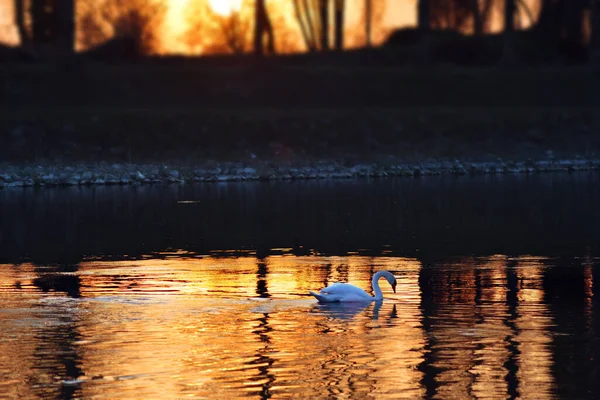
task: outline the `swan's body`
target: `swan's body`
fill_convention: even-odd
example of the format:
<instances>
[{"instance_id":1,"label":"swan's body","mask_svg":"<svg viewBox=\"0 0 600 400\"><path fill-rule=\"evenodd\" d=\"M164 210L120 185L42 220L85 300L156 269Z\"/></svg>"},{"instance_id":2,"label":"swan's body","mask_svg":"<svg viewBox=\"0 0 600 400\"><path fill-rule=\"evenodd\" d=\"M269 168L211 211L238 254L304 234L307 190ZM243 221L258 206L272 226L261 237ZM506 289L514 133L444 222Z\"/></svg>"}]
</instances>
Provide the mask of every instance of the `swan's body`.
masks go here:
<instances>
[{"instance_id":1,"label":"swan's body","mask_svg":"<svg viewBox=\"0 0 600 400\"><path fill-rule=\"evenodd\" d=\"M392 287L394 292L396 291L396 280L393 274L387 271L379 271L372 277L372 285L375 296L371 296L367 292L360 288L351 284L345 283L335 283L323 289L318 294L312 291L308 291L321 303L354 302L361 302L380 301L384 298L378 282L381 277L384 277Z\"/></svg>"}]
</instances>

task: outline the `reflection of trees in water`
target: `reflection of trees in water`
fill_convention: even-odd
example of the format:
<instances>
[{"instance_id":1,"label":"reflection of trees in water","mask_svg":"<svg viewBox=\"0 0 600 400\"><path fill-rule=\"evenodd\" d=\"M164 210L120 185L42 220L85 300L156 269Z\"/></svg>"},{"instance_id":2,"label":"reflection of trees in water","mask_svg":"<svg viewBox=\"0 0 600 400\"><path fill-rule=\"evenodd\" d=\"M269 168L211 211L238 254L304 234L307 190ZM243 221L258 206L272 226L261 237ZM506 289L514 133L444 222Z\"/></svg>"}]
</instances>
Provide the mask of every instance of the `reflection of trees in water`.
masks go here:
<instances>
[{"instance_id":1,"label":"reflection of trees in water","mask_svg":"<svg viewBox=\"0 0 600 400\"><path fill-rule=\"evenodd\" d=\"M264 346L258 350L255 355L255 359L249 362L250 365L257 365L258 370L258 374L255 378L256 381L262 381L260 395L261 399L267 399L272 397L270 390L272 385L275 380L275 375L269 370L276 361L268 355L273 352L270 334L274 329L269 325L269 313L263 313L261 317L257 320L259 324L251 333L257 335L260 341ZM259 297L264 298L270 297L268 289L268 276L269 272L268 268L267 261L259 258L257 261L256 286L256 292Z\"/></svg>"},{"instance_id":2,"label":"reflection of trees in water","mask_svg":"<svg viewBox=\"0 0 600 400\"><path fill-rule=\"evenodd\" d=\"M377 339L377 328L401 329L397 322L409 315L420 320L420 324L411 325L402 343L393 344L404 353L406 343L419 343L414 356L420 372L413 384L420 384L426 398L470 394L495 393L512 397L548 398L553 391L563 398L585 398L599 389L595 376L598 369L598 286L599 262L591 257L543 260L538 258L496 256L488 258L467 258L427 264L417 270L399 269L398 277L408 276L404 283L420 288L419 308L407 308L401 300L390 308L388 303L368 305L363 311L324 306L318 313L326 317L315 321L314 332L323 343L317 346L324 350L312 361L317 364L305 383L313 388L317 377L331 383L330 394L334 395L340 391L358 396L368 389L380 390L387 377L381 375L381 360L388 356L381 352L382 338ZM39 306L40 320L47 319L50 323L39 327L35 336L35 348L22 357L39 365L45 376L74 379L83 374L78 345L81 339L76 301L64 297L79 297L81 291L77 265L32 268L34 286L47 293ZM280 330L281 312L250 316L250 328L244 328L248 337L256 338L258 345L251 350L253 378L263 399L272 397L275 383L290 378L283 372L291 361L280 354L290 345L285 339L298 337ZM376 260L362 259L362 269L350 258L327 264L323 257L319 265L306 264L295 270L298 279L328 283L339 277L359 278L363 283L377 266ZM261 297L278 296L279 272L290 272L273 258L251 260L245 274L250 279L243 281L250 295L256 294ZM36 393L62 398L77 395L78 386L47 385L36 389ZM411 333L424 338L423 342L409 337ZM315 271L307 278L305 268ZM84 292L91 285L84 281ZM20 286L32 288L26 281ZM303 320L294 318L294 324Z\"/></svg>"},{"instance_id":3,"label":"reflection of trees in water","mask_svg":"<svg viewBox=\"0 0 600 400\"><path fill-rule=\"evenodd\" d=\"M36 367L44 371L44 376L53 379L58 376L62 380L74 380L83 375L78 347L77 342L81 340L81 336L78 330L78 309L75 302L67 301L62 301L62 297L55 297L56 301L51 300L39 304L39 311L47 322L35 335L37 343L33 355ZM38 276L31 282L43 292L63 292L70 298L79 298L81 286L80 278L73 274L79 270L79 265L61 265L52 267L34 268ZM37 389L32 389L42 395L48 395L47 390L52 391L56 398L65 399L72 399L79 390L79 385L66 385L56 381L51 385L39 385Z\"/></svg>"},{"instance_id":4,"label":"reflection of trees in water","mask_svg":"<svg viewBox=\"0 0 600 400\"><path fill-rule=\"evenodd\" d=\"M252 380L262 382L261 386L260 395L261 399L266 399L271 398L272 394L270 390L275 380L275 374L270 371L275 361L269 354L274 351L270 334L273 329L269 324L269 313L265 313L257 320L259 323L256 329L252 331L252 334L257 335L264 346L257 351L254 360L247 362L251 365L257 365L258 373Z\"/></svg>"},{"instance_id":5,"label":"reflection of trees in water","mask_svg":"<svg viewBox=\"0 0 600 400\"><path fill-rule=\"evenodd\" d=\"M512 399L519 398L519 386L518 375L519 365L518 361L520 354L518 338L519 330L517 323L517 319L519 318L518 299L519 285L517 273L515 269L516 262L511 260L507 263L505 271L506 275L506 303L507 313L503 323L509 330L509 334L505 339L508 352L508 357L503 366L507 371L505 378L507 384L508 396Z\"/></svg>"},{"instance_id":6,"label":"reflection of trees in water","mask_svg":"<svg viewBox=\"0 0 600 400\"><path fill-rule=\"evenodd\" d=\"M422 315L421 324L424 332L425 342L423 353L423 361L419 364L418 368L423 374L420 384L425 388L426 399L430 399L434 397L440 384L438 381L438 377L440 370L434 364L436 360L434 350L437 346L437 340L433 333L434 325L435 306L434 301L435 296L433 283L435 271L432 267L425 267L420 269L419 278L419 286L421 290L421 302L420 307Z\"/></svg>"},{"instance_id":7,"label":"reflection of trees in water","mask_svg":"<svg viewBox=\"0 0 600 400\"><path fill-rule=\"evenodd\" d=\"M538 264L520 266L520 260L497 257L471 265L467 258L443 267L439 265L427 265L420 271L419 282L421 293L422 324L426 339L423 360L418 369L424 373L421 383L425 389L427 398L470 393L503 393L512 398L534 394L542 398L548 397L551 393L555 376L551 375L552 351L547 333L552 321L550 310L545 309L538 293L544 290L543 280L547 270Z\"/></svg>"},{"instance_id":8,"label":"reflection of trees in water","mask_svg":"<svg viewBox=\"0 0 600 400\"><path fill-rule=\"evenodd\" d=\"M257 263L257 283L256 292L258 296L262 298L266 298L270 297L268 289L268 268L266 260L260 258Z\"/></svg>"},{"instance_id":9,"label":"reflection of trees in water","mask_svg":"<svg viewBox=\"0 0 600 400\"><path fill-rule=\"evenodd\" d=\"M74 380L85 374L81 368L81 358L79 354L77 342L81 340L81 336L77 328L78 320L77 314L78 310L77 306L69 301L63 302L59 296L57 302L51 301L41 303L40 312L48 314L50 319L36 335L37 345L33 356L36 360L35 364L49 377L60 377L64 380ZM79 271L79 266L71 264L36 269L38 277L33 280L33 284L44 292L63 292L70 298L79 298L81 293L81 285L80 278L72 273ZM79 389L79 385L66 385L56 381L52 386L57 389L56 398L65 399L72 399Z\"/></svg>"},{"instance_id":10,"label":"reflection of trees in water","mask_svg":"<svg viewBox=\"0 0 600 400\"><path fill-rule=\"evenodd\" d=\"M554 324L551 328L553 359L552 369L556 379L558 398L588 398L592 392L596 394L600 391L600 385L597 378L599 369L598 360L599 351L598 334L600 327L598 321L598 301L597 297L600 281L596 281L599 277L599 265L591 263L589 259L584 258L581 263L571 264L572 260L566 260L565 264L558 266L548 266L543 280L544 288L544 301L548 303L554 319Z\"/></svg>"},{"instance_id":11,"label":"reflection of trees in water","mask_svg":"<svg viewBox=\"0 0 600 400\"><path fill-rule=\"evenodd\" d=\"M79 270L79 266L75 264L70 264L68 265L61 265L50 268L36 268L36 272L39 276L32 281L34 285L44 292L63 292L72 298L76 298L80 297L81 284L80 279L75 273Z\"/></svg>"}]
</instances>

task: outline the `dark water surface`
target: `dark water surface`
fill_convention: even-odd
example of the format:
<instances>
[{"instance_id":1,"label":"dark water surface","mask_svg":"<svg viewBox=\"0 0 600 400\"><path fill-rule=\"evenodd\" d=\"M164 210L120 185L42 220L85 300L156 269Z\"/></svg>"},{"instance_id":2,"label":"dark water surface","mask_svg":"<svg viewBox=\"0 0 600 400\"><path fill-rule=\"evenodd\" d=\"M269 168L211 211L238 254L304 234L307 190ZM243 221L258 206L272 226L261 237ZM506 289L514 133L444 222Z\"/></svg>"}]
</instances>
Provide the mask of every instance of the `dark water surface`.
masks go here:
<instances>
[{"instance_id":1,"label":"dark water surface","mask_svg":"<svg viewBox=\"0 0 600 400\"><path fill-rule=\"evenodd\" d=\"M400 180L229 184L0 190L0 398L86 399L281 398L531 398L598 398L600 391L600 176L587 174L405 179ZM306 293L336 281L347 281L369 290L372 274L381 269L391 270L399 280L396 294L382 280L385 302L372 304L320 306Z\"/></svg>"}]
</instances>

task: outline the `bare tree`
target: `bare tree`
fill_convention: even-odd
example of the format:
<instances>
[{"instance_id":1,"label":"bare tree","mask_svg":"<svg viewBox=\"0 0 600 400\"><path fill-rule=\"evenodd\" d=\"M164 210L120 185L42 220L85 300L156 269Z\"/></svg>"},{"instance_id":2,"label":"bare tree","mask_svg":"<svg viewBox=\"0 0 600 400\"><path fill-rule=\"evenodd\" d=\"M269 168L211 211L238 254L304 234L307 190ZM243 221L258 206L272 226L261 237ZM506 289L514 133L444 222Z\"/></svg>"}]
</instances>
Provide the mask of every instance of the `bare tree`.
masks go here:
<instances>
[{"instance_id":1,"label":"bare tree","mask_svg":"<svg viewBox=\"0 0 600 400\"><path fill-rule=\"evenodd\" d=\"M247 38L250 28L243 17L241 12L235 11L231 15L219 19L220 28L225 41L232 53L239 54L246 52L248 48L247 43L248 42Z\"/></svg>"},{"instance_id":2,"label":"bare tree","mask_svg":"<svg viewBox=\"0 0 600 400\"><path fill-rule=\"evenodd\" d=\"M429 60L429 56L430 38L430 0L418 0L418 29L420 37L419 61L426 64Z\"/></svg>"},{"instance_id":3,"label":"bare tree","mask_svg":"<svg viewBox=\"0 0 600 400\"><path fill-rule=\"evenodd\" d=\"M159 50L160 40L157 33L167 10L165 4L152 0L77 0L77 6L79 17L80 29L78 29L78 40L84 48L92 48L116 38L126 39L120 43L128 42L135 46L136 55L153 53Z\"/></svg>"},{"instance_id":4,"label":"bare tree","mask_svg":"<svg viewBox=\"0 0 600 400\"><path fill-rule=\"evenodd\" d=\"M185 11L187 28L183 35L183 39L192 53L229 53L238 54L252 52L254 48L255 23L255 0L245 0L241 2L240 8L227 15L221 15L215 12L207 1L198 1L190 2Z\"/></svg>"},{"instance_id":5,"label":"bare tree","mask_svg":"<svg viewBox=\"0 0 600 400\"><path fill-rule=\"evenodd\" d=\"M58 5L57 14L58 27L57 32L57 46L60 53L64 55L72 54L75 49L75 0L59 0L56 4Z\"/></svg>"},{"instance_id":6,"label":"bare tree","mask_svg":"<svg viewBox=\"0 0 600 400\"><path fill-rule=\"evenodd\" d=\"M591 0L591 26L592 34L590 43L590 47L591 59L594 64L600 66L600 0Z\"/></svg>"},{"instance_id":7,"label":"bare tree","mask_svg":"<svg viewBox=\"0 0 600 400\"><path fill-rule=\"evenodd\" d=\"M516 61L516 57L514 45L515 18L516 4L516 0L505 0L504 19L504 45L503 62L506 64L511 64Z\"/></svg>"},{"instance_id":8,"label":"bare tree","mask_svg":"<svg viewBox=\"0 0 600 400\"><path fill-rule=\"evenodd\" d=\"M479 5L479 0L470 0L471 7L473 18L473 31L475 36L479 36L483 35L484 31L484 22L482 12Z\"/></svg>"},{"instance_id":9,"label":"bare tree","mask_svg":"<svg viewBox=\"0 0 600 400\"><path fill-rule=\"evenodd\" d=\"M322 11L324 11L320 0L293 0L294 9L296 18L300 27L303 39L307 48L310 52L313 52L323 48L323 41L325 33L322 26L323 22ZM329 38L327 32L327 44L329 44ZM327 26L329 21L327 17Z\"/></svg>"},{"instance_id":10,"label":"bare tree","mask_svg":"<svg viewBox=\"0 0 600 400\"><path fill-rule=\"evenodd\" d=\"M46 56L64 55L73 53L75 49L75 35L74 31L75 15L74 0L14 0L14 17L21 46L33 50ZM28 27L27 20L31 22Z\"/></svg>"},{"instance_id":11,"label":"bare tree","mask_svg":"<svg viewBox=\"0 0 600 400\"><path fill-rule=\"evenodd\" d=\"M365 0L365 37L366 47L372 47L372 29L373 11L373 7L372 0Z\"/></svg>"},{"instance_id":12,"label":"bare tree","mask_svg":"<svg viewBox=\"0 0 600 400\"><path fill-rule=\"evenodd\" d=\"M330 45L329 44L329 0L319 0L320 27L321 41L321 50L325 51L329 50Z\"/></svg>"},{"instance_id":13,"label":"bare tree","mask_svg":"<svg viewBox=\"0 0 600 400\"><path fill-rule=\"evenodd\" d=\"M264 55L264 36L267 35L267 45L269 54L274 54L275 51L274 46L274 35L273 30L265 4L265 0L256 0L255 11L255 26L254 47L254 51L256 55L260 56Z\"/></svg>"},{"instance_id":14,"label":"bare tree","mask_svg":"<svg viewBox=\"0 0 600 400\"><path fill-rule=\"evenodd\" d=\"M421 34L427 34L430 29L430 4L429 0L418 0L418 28Z\"/></svg>"},{"instance_id":15,"label":"bare tree","mask_svg":"<svg viewBox=\"0 0 600 400\"><path fill-rule=\"evenodd\" d=\"M296 19L298 22L305 45L310 52L313 52L317 50L317 47L315 39L312 34L312 32L309 28L307 19L304 11L303 4L300 0L293 0L293 3L295 14Z\"/></svg>"},{"instance_id":16,"label":"bare tree","mask_svg":"<svg viewBox=\"0 0 600 400\"><path fill-rule=\"evenodd\" d=\"M25 0L14 0L14 9L15 25L16 25L21 45L24 48L30 48L31 44L31 38L30 33L27 28L26 23Z\"/></svg>"},{"instance_id":17,"label":"bare tree","mask_svg":"<svg viewBox=\"0 0 600 400\"><path fill-rule=\"evenodd\" d=\"M342 51L344 47L344 28L345 6L345 0L335 0L334 19L334 29L335 47L336 51Z\"/></svg>"}]
</instances>

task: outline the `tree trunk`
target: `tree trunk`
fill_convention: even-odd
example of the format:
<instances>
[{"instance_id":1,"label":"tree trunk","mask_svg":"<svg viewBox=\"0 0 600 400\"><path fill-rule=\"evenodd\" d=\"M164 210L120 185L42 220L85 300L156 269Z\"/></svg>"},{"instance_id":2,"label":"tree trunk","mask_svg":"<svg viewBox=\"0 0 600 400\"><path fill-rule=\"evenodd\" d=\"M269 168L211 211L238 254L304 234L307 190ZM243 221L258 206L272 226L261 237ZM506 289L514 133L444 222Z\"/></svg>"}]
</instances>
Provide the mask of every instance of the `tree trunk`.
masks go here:
<instances>
[{"instance_id":1,"label":"tree trunk","mask_svg":"<svg viewBox=\"0 0 600 400\"><path fill-rule=\"evenodd\" d=\"M315 11L311 6L308 0L303 0L303 7L305 12L307 25L307 29L311 37L311 40L314 44L315 48L318 47L319 37L316 27L316 20L313 24L313 14Z\"/></svg>"},{"instance_id":2,"label":"tree trunk","mask_svg":"<svg viewBox=\"0 0 600 400\"><path fill-rule=\"evenodd\" d=\"M592 34L590 44L590 56L591 60L596 66L600 66L600 0L591 0L591 26Z\"/></svg>"},{"instance_id":3,"label":"tree trunk","mask_svg":"<svg viewBox=\"0 0 600 400\"><path fill-rule=\"evenodd\" d=\"M20 44L22 48L29 48L31 44L31 38L27 30L25 22L25 7L24 0L14 0L15 24L17 28Z\"/></svg>"},{"instance_id":4,"label":"tree trunk","mask_svg":"<svg viewBox=\"0 0 600 400\"><path fill-rule=\"evenodd\" d=\"M275 45L274 32L270 19L265 7L265 10L263 14L264 20L265 34L266 32L267 38L267 45L268 53L271 55L275 54Z\"/></svg>"},{"instance_id":5,"label":"tree trunk","mask_svg":"<svg viewBox=\"0 0 600 400\"><path fill-rule=\"evenodd\" d=\"M61 0L57 2L58 9L54 11L57 13L58 27L56 41L59 52L63 55L69 55L75 52L75 0Z\"/></svg>"},{"instance_id":6,"label":"tree trunk","mask_svg":"<svg viewBox=\"0 0 600 400\"><path fill-rule=\"evenodd\" d=\"M319 12L321 29L320 33L321 49L323 51L328 51L330 46L329 45L329 0L319 0Z\"/></svg>"},{"instance_id":7,"label":"tree trunk","mask_svg":"<svg viewBox=\"0 0 600 400\"><path fill-rule=\"evenodd\" d=\"M264 0L256 0L255 11L255 21L254 44L254 51L255 55L260 56L264 56L264 44L263 40L264 26L264 19L262 16L265 7Z\"/></svg>"},{"instance_id":8,"label":"tree trunk","mask_svg":"<svg viewBox=\"0 0 600 400\"><path fill-rule=\"evenodd\" d=\"M479 0L470 0L474 26L474 35L478 37L483 35L484 31L483 20L483 16L481 11L479 7Z\"/></svg>"},{"instance_id":9,"label":"tree trunk","mask_svg":"<svg viewBox=\"0 0 600 400\"><path fill-rule=\"evenodd\" d=\"M555 1L549 0L541 0L540 11L536 28L539 33L541 39L546 42L556 43L560 33L559 21L557 17L557 6Z\"/></svg>"},{"instance_id":10,"label":"tree trunk","mask_svg":"<svg viewBox=\"0 0 600 400\"><path fill-rule=\"evenodd\" d=\"M372 45L372 11L373 9L372 0L365 0L365 31L366 43L366 47L370 48Z\"/></svg>"},{"instance_id":11,"label":"tree trunk","mask_svg":"<svg viewBox=\"0 0 600 400\"><path fill-rule=\"evenodd\" d=\"M430 4L429 0L418 0L418 26L420 46L419 53L419 61L425 64L429 62L430 44Z\"/></svg>"},{"instance_id":12,"label":"tree trunk","mask_svg":"<svg viewBox=\"0 0 600 400\"><path fill-rule=\"evenodd\" d=\"M254 50L255 55L259 56L259 57L264 55L264 36L267 35L267 41L268 51L271 55L275 52L274 43L274 36L272 26L269 19L265 4L265 0L256 0L255 15Z\"/></svg>"},{"instance_id":13,"label":"tree trunk","mask_svg":"<svg viewBox=\"0 0 600 400\"><path fill-rule=\"evenodd\" d=\"M302 12L300 0L293 0L294 9L296 18L299 25L302 36L307 47L308 51L313 52L316 50L316 46L312 38Z\"/></svg>"},{"instance_id":14,"label":"tree trunk","mask_svg":"<svg viewBox=\"0 0 600 400\"><path fill-rule=\"evenodd\" d=\"M430 25L429 16L430 7L429 0L419 0L418 5L418 29L421 34L429 33L429 29Z\"/></svg>"},{"instance_id":15,"label":"tree trunk","mask_svg":"<svg viewBox=\"0 0 600 400\"><path fill-rule=\"evenodd\" d=\"M491 16L490 18L492 8L494 1L495 0L484 0L483 7L481 7L481 12L480 14L483 26L483 31L489 30L489 25L491 21Z\"/></svg>"},{"instance_id":16,"label":"tree trunk","mask_svg":"<svg viewBox=\"0 0 600 400\"><path fill-rule=\"evenodd\" d=\"M32 29L31 27L32 34L31 37L32 45L35 51L40 51L43 45L46 41L46 37L48 29L48 26L44 1L45 0L31 0L31 11L30 9Z\"/></svg>"},{"instance_id":17,"label":"tree trunk","mask_svg":"<svg viewBox=\"0 0 600 400\"><path fill-rule=\"evenodd\" d=\"M516 57L514 45L515 19L516 4L516 0L505 0L504 19L504 43L503 62L506 64L514 64L516 60Z\"/></svg>"},{"instance_id":18,"label":"tree trunk","mask_svg":"<svg viewBox=\"0 0 600 400\"><path fill-rule=\"evenodd\" d=\"M336 0L335 7L335 47L336 51L342 51L344 47L344 24L345 4L345 0Z\"/></svg>"},{"instance_id":19,"label":"tree trunk","mask_svg":"<svg viewBox=\"0 0 600 400\"><path fill-rule=\"evenodd\" d=\"M566 20L565 23L567 35L567 41L574 46L583 46L583 20L585 4L582 0L569 0L569 5L564 16Z\"/></svg>"}]
</instances>

